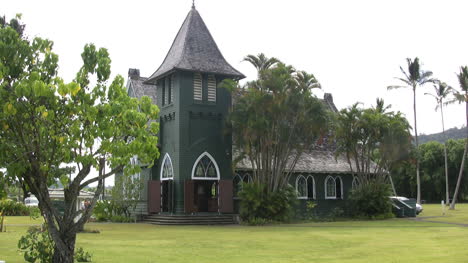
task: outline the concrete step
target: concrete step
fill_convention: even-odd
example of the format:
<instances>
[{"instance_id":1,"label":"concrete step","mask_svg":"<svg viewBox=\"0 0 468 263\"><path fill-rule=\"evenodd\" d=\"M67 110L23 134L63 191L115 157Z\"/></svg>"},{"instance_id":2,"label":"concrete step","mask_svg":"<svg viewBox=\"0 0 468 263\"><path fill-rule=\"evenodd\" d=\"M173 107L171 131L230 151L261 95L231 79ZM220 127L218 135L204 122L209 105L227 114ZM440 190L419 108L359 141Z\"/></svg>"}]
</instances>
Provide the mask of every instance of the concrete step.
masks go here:
<instances>
[{"instance_id":1,"label":"concrete step","mask_svg":"<svg viewBox=\"0 0 468 263\"><path fill-rule=\"evenodd\" d=\"M235 220L233 215L164 215L154 214L148 216L141 221L145 223L164 225L220 225L237 224Z\"/></svg>"}]
</instances>

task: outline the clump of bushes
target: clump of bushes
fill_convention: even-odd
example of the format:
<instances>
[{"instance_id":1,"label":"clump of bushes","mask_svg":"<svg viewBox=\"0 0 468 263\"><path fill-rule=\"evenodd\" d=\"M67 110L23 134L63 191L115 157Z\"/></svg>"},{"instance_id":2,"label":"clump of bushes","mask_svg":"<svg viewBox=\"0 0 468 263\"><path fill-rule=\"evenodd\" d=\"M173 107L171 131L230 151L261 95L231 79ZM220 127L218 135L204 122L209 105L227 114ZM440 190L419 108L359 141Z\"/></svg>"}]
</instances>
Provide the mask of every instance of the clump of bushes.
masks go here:
<instances>
[{"instance_id":1,"label":"clump of bushes","mask_svg":"<svg viewBox=\"0 0 468 263\"><path fill-rule=\"evenodd\" d=\"M3 199L5 200L0 200L0 211L3 211L3 215L6 216L36 216L40 215L39 209L36 207L29 207L20 202L17 202L10 199Z\"/></svg>"},{"instance_id":2,"label":"clump of bushes","mask_svg":"<svg viewBox=\"0 0 468 263\"><path fill-rule=\"evenodd\" d=\"M108 221L115 222L125 223L134 221L127 207L123 207L120 202L115 201L111 200L103 200L97 202L95 207L93 211L93 214L97 221L102 222Z\"/></svg>"},{"instance_id":3,"label":"clump of bushes","mask_svg":"<svg viewBox=\"0 0 468 263\"><path fill-rule=\"evenodd\" d=\"M290 187L273 192L267 191L267 187L264 185L256 183L252 183L250 184L245 184L239 195L241 199L240 204L240 219L250 225L261 225L273 222L287 222L294 216L294 207L296 200L295 190Z\"/></svg>"},{"instance_id":4,"label":"clump of bushes","mask_svg":"<svg viewBox=\"0 0 468 263\"><path fill-rule=\"evenodd\" d=\"M47 263L52 262L54 251L54 244L52 239L44 225L40 227L34 226L29 228L26 235L22 236L18 243L18 247L23 254L25 262L36 262ZM75 251L74 257L77 262L92 262L92 255L88 252L84 251L83 248L79 247Z\"/></svg>"},{"instance_id":5,"label":"clump of bushes","mask_svg":"<svg viewBox=\"0 0 468 263\"><path fill-rule=\"evenodd\" d=\"M355 189L352 190L349 197L351 212L353 216L358 218L377 219L384 219L394 217L392 210L392 203L389 197L391 194L391 190L389 185L385 183L376 181L370 181L363 184L358 185Z\"/></svg>"}]
</instances>

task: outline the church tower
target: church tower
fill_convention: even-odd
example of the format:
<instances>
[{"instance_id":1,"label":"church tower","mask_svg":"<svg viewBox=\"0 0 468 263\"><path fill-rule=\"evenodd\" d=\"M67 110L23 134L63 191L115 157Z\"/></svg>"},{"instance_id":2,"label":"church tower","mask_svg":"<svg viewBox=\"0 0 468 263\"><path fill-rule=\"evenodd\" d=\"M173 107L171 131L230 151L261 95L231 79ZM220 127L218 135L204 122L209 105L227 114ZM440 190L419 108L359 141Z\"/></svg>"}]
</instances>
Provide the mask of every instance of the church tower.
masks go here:
<instances>
[{"instance_id":1,"label":"church tower","mask_svg":"<svg viewBox=\"0 0 468 263\"><path fill-rule=\"evenodd\" d=\"M151 171L152 175L148 185L148 209L150 213L160 212L164 213L187 214L208 212L221 213L232 213L232 137L224 131L225 122L231 103L231 97L228 91L217 86L223 79L230 78L236 80L243 79L244 75L232 67L224 58L197 10L192 6L161 66L143 83L147 85L155 85L157 102L160 109L160 158Z\"/></svg>"}]
</instances>

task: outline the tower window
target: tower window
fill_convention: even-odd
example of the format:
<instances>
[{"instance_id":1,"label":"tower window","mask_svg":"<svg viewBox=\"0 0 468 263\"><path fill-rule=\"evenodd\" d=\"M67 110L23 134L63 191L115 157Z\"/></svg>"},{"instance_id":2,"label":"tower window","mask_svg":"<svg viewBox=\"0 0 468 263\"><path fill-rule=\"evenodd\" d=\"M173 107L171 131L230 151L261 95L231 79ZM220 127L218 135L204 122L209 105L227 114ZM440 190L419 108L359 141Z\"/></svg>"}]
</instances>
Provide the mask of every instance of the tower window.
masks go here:
<instances>
[{"instance_id":1,"label":"tower window","mask_svg":"<svg viewBox=\"0 0 468 263\"><path fill-rule=\"evenodd\" d=\"M171 104L172 102L172 76L171 76L169 77L168 78L168 96L167 94L168 100L168 104Z\"/></svg>"},{"instance_id":2,"label":"tower window","mask_svg":"<svg viewBox=\"0 0 468 263\"><path fill-rule=\"evenodd\" d=\"M167 98L165 83L164 78L162 81L161 79L162 94L161 98L162 100L162 104L163 106L166 105L166 96Z\"/></svg>"},{"instance_id":3,"label":"tower window","mask_svg":"<svg viewBox=\"0 0 468 263\"><path fill-rule=\"evenodd\" d=\"M208 75L207 91L208 98L208 102L216 102L216 80L214 76L215 75Z\"/></svg>"},{"instance_id":4,"label":"tower window","mask_svg":"<svg viewBox=\"0 0 468 263\"><path fill-rule=\"evenodd\" d=\"M202 77L200 73L194 73L193 82L194 100L200 102L202 101Z\"/></svg>"}]
</instances>

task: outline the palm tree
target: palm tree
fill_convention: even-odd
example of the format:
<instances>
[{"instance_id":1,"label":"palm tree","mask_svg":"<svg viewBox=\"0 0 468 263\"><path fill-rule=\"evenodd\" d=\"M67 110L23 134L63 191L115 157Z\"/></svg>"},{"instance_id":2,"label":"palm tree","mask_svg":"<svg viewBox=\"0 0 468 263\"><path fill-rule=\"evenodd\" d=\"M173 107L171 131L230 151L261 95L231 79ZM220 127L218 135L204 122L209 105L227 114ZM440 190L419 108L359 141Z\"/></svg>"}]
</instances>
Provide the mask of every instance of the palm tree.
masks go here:
<instances>
[{"instance_id":1,"label":"palm tree","mask_svg":"<svg viewBox=\"0 0 468 263\"><path fill-rule=\"evenodd\" d=\"M435 85L434 86L435 94L427 93L425 93L425 95L429 95L435 98L437 105L435 108L436 111L440 108L443 133L444 143L444 156L445 168L446 190L446 203L448 206L449 202L449 194L448 171L447 151L446 146L446 139L444 121L443 107L444 103L444 99L452 92L452 88L445 83L443 82L437 81Z\"/></svg>"},{"instance_id":2,"label":"palm tree","mask_svg":"<svg viewBox=\"0 0 468 263\"><path fill-rule=\"evenodd\" d=\"M384 99L380 98L377 98L376 101L376 106L373 108L375 109L377 113L384 114L386 114L388 109L390 109L392 105L385 105Z\"/></svg>"},{"instance_id":3,"label":"palm tree","mask_svg":"<svg viewBox=\"0 0 468 263\"><path fill-rule=\"evenodd\" d=\"M266 57L264 53L261 53L256 56L254 55L250 55L246 56L243 60L244 61L250 62L257 70L259 75L261 71L263 71L270 68L281 61L273 57L271 58Z\"/></svg>"},{"instance_id":4,"label":"palm tree","mask_svg":"<svg viewBox=\"0 0 468 263\"><path fill-rule=\"evenodd\" d=\"M299 88L304 91L309 90L315 89L316 88L321 89L321 85L320 84L313 74L310 74L305 71L298 71L295 76L295 80Z\"/></svg>"},{"instance_id":5,"label":"palm tree","mask_svg":"<svg viewBox=\"0 0 468 263\"><path fill-rule=\"evenodd\" d=\"M416 99L416 89L418 86L422 86L428 83L433 83L435 80L430 77L434 74L430 71L424 71L420 69L419 59L416 57L414 60L407 58L408 73L400 66L400 69L404 76L404 78L396 78L403 82L407 86L388 86L387 88L388 90L400 88L405 88L410 87L413 91L413 102L414 118L414 122L416 154L416 168L417 190L417 203L420 204L421 202L421 189L419 167L419 145L417 128Z\"/></svg>"},{"instance_id":6,"label":"palm tree","mask_svg":"<svg viewBox=\"0 0 468 263\"><path fill-rule=\"evenodd\" d=\"M460 72L457 76L460 84L461 91L454 91L455 98L459 103L465 102L466 108L466 121L468 126L468 66L460 67ZM460 168L459 174L455 190L452 201L450 205L451 210L455 209L455 205L458 194L461 181L463 175L464 165L466 157L468 145L468 128L465 141L465 147Z\"/></svg>"}]
</instances>

